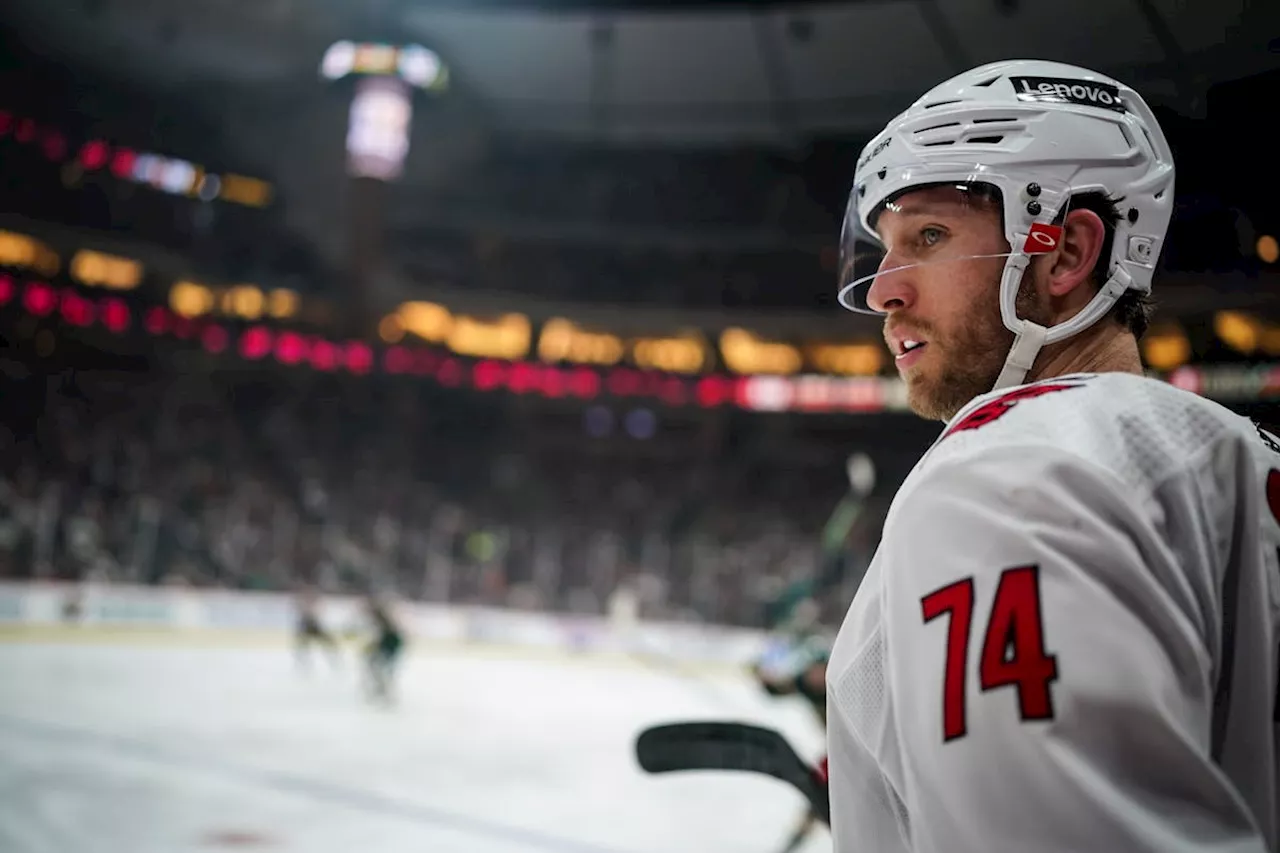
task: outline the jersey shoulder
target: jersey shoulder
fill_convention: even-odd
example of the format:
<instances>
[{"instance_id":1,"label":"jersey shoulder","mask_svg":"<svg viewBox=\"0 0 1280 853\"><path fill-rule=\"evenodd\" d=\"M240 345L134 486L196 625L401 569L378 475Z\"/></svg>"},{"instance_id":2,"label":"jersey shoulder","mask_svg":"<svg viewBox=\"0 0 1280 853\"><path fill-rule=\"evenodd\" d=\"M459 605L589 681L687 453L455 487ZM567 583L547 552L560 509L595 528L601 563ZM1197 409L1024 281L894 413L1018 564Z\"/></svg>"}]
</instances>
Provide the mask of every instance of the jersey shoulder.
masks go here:
<instances>
[{"instance_id":1,"label":"jersey shoulder","mask_svg":"<svg viewBox=\"0 0 1280 853\"><path fill-rule=\"evenodd\" d=\"M970 458L987 457L1009 447L1052 449L1054 457L1109 471L1124 488L1145 489L1183 468L1198 451L1231 435L1253 442L1258 436L1254 424L1217 403L1155 379L1130 374L1110 373L1064 376L990 393L974 400L951 420L920 466L925 469Z\"/></svg>"}]
</instances>

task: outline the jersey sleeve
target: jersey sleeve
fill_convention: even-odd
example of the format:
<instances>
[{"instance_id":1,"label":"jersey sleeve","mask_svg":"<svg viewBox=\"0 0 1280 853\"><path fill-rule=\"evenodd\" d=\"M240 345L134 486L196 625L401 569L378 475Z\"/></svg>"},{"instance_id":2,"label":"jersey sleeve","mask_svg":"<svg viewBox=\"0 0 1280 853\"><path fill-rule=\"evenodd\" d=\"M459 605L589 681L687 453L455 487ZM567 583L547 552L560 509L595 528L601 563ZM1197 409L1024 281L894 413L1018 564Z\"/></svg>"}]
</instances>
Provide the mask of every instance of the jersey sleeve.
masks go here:
<instances>
[{"instance_id":1,"label":"jersey sleeve","mask_svg":"<svg viewBox=\"0 0 1280 853\"><path fill-rule=\"evenodd\" d=\"M1129 493L1111 473L1052 448L1004 448L962 460L945 460L913 486L885 534L883 584L888 677L894 698L892 714L902 748L901 795L910 816L911 845L915 851L1138 851L1265 850L1246 809L1209 754L1214 685L1215 581L1211 567L1189 572L1158 534L1160 511L1147 496Z\"/></svg>"}]
</instances>

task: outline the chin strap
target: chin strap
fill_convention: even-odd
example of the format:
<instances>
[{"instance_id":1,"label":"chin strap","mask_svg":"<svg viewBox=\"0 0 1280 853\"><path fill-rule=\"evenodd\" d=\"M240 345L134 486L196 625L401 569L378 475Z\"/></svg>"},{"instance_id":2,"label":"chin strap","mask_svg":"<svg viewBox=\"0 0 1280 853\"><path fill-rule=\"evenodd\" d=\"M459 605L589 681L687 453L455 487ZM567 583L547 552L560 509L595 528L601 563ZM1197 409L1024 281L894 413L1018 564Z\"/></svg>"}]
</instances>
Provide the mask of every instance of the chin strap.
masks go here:
<instances>
[{"instance_id":1,"label":"chin strap","mask_svg":"<svg viewBox=\"0 0 1280 853\"><path fill-rule=\"evenodd\" d=\"M1002 370L992 390L997 390L1022 384L1036 357L1044 345L1048 334L1048 329L1032 322L1023 320Z\"/></svg>"}]
</instances>

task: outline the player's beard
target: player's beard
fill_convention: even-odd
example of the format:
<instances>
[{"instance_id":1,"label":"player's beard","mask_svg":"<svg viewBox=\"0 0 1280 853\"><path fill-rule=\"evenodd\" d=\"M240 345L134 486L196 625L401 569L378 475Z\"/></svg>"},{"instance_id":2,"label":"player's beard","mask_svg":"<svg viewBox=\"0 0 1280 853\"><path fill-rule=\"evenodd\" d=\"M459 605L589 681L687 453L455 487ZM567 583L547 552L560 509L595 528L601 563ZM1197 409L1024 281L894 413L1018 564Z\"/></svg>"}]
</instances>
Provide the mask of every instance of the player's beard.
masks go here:
<instances>
[{"instance_id":1,"label":"player's beard","mask_svg":"<svg viewBox=\"0 0 1280 853\"><path fill-rule=\"evenodd\" d=\"M933 352L929 354L930 364L906 377L908 406L920 417L946 422L977 396L990 392L998 379L1013 343L1014 334L1003 325L1000 308L1000 290L998 286L984 290L980 299L970 303L967 316L958 318L945 333L934 326L922 325L918 327ZM1022 280L1015 302L1018 317L1046 326L1052 309L1042 300L1029 275Z\"/></svg>"}]
</instances>

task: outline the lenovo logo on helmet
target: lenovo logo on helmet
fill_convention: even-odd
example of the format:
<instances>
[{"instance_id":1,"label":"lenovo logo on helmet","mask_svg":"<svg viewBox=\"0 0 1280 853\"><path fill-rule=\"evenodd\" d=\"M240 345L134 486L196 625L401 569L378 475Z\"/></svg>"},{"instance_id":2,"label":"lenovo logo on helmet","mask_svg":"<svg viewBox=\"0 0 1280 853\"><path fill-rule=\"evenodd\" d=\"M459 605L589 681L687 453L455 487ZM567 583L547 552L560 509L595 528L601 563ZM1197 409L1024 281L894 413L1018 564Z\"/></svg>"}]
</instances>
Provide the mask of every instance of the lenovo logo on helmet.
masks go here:
<instances>
[{"instance_id":1,"label":"lenovo logo on helmet","mask_svg":"<svg viewBox=\"0 0 1280 853\"><path fill-rule=\"evenodd\" d=\"M1121 101L1118 87L1104 83L1069 79L1036 77L1009 77L1019 100L1058 103L1066 103L1103 108L1125 113L1125 107Z\"/></svg>"}]
</instances>

